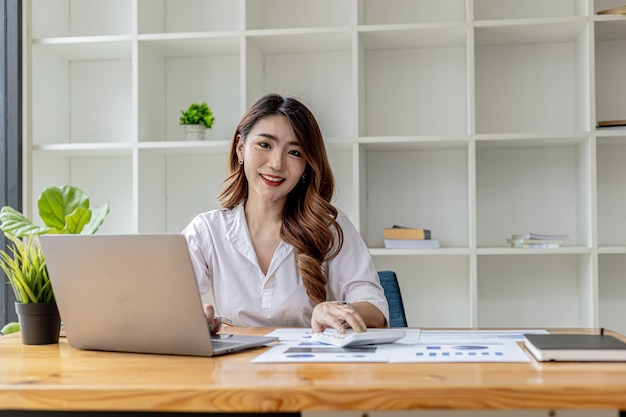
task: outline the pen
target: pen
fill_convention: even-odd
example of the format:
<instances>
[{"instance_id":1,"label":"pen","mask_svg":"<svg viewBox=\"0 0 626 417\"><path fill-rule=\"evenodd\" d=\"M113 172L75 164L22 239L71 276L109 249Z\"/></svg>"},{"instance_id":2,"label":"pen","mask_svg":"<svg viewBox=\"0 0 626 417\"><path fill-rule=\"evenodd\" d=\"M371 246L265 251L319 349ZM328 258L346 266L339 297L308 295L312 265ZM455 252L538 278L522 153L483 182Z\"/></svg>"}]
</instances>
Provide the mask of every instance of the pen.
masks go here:
<instances>
[{"instance_id":1,"label":"pen","mask_svg":"<svg viewBox=\"0 0 626 417\"><path fill-rule=\"evenodd\" d=\"M229 319L224 317L217 317L217 318L220 322L221 323L228 326L233 327L234 327L233 321Z\"/></svg>"}]
</instances>

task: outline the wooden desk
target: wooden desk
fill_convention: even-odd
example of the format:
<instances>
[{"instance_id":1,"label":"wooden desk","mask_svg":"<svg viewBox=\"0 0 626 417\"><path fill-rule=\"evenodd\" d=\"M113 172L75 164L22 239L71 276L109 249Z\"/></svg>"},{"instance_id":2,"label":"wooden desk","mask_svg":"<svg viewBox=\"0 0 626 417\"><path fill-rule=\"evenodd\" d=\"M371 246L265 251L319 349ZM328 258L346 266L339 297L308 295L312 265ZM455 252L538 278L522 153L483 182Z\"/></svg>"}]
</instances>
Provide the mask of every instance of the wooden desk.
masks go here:
<instances>
[{"instance_id":1,"label":"wooden desk","mask_svg":"<svg viewBox=\"0 0 626 417\"><path fill-rule=\"evenodd\" d=\"M19 410L114 410L171 412L258 411L467 409L626 409L626 363L538 363L384 364L341 363L325 364L250 364L251 359L260 353L261 349L214 358L186 357L81 351L71 348L63 338L58 345L40 346L22 346L19 335L0 336L0 408ZM239 333L264 334L272 329L238 329Z\"/></svg>"}]
</instances>

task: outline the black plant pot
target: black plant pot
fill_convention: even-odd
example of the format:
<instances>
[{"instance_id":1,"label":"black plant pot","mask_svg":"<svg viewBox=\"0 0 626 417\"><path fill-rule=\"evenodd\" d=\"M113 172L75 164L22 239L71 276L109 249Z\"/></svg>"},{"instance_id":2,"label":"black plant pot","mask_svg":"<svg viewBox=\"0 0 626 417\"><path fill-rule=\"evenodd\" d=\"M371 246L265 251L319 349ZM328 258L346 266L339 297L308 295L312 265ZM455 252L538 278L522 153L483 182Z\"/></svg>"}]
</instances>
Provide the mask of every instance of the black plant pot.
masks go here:
<instances>
[{"instance_id":1,"label":"black plant pot","mask_svg":"<svg viewBox=\"0 0 626 417\"><path fill-rule=\"evenodd\" d=\"M58 343L60 331L61 320L56 303L20 303L16 302L15 307L20 327L22 343L28 345L41 345Z\"/></svg>"}]
</instances>

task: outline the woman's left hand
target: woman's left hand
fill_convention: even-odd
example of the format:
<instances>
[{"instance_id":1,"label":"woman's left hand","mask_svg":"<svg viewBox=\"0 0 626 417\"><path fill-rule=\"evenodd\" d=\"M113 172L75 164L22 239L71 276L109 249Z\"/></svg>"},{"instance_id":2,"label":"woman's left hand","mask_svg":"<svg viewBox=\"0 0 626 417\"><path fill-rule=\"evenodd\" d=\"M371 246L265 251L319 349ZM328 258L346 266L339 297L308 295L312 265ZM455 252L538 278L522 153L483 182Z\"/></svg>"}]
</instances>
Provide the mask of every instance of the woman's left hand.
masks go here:
<instances>
[{"instance_id":1,"label":"woman's left hand","mask_svg":"<svg viewBox=\"0 0 626 417\"><path fill-rule=\"evenodd\" d=\"M367 330L365 322L361 316L350 304L337 301L327 301L318 304L313 311L311 320L313 332L322 332L327 328L333 328L339 332L344 333L346 328L351 328L358 332L363 332Z\"/></svg>"}]
</instances>

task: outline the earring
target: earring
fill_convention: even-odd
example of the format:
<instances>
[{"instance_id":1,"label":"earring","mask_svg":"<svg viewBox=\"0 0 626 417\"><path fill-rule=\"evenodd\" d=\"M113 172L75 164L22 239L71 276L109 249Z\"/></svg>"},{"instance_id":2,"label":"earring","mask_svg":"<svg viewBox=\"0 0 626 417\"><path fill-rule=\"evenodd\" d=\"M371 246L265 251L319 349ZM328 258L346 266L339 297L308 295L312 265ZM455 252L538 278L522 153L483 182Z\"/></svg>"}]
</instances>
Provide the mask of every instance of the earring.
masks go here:
<instances>
[{"instance_id":1,"label":"earring","mask_svg":"<svg viewBox=\"0 0 626 417\"><path fill-rule=\"evenodd\" d=\"M306 183L307 175L306 177L306 172L304 172L301 178L301 183L304 183L302 184Z\"/></svg>"},{"instance_id":2,"label":"earring","mask_svg":"<svg viewBox=\"0 0 626 417\"><path fill-rule=\"evenodd\" d=\"M243 165L243 160L238 160L239 165Z\"/></svg>"}]
</instances>

